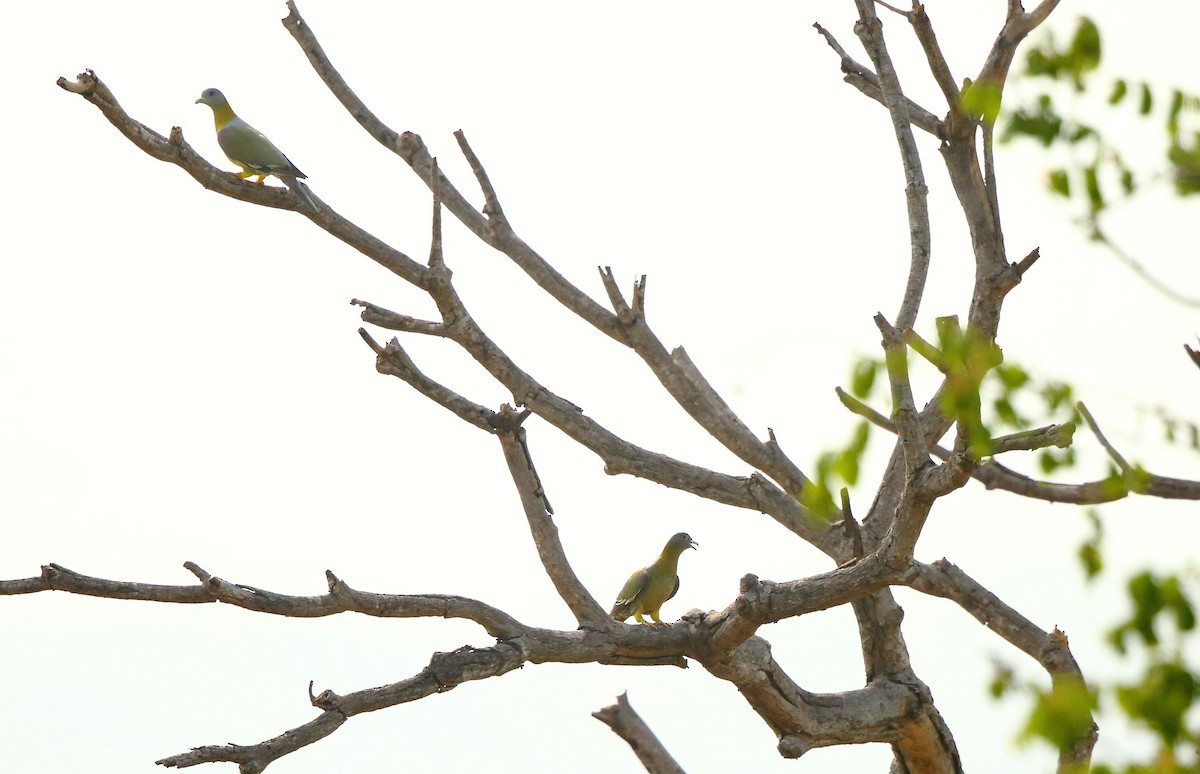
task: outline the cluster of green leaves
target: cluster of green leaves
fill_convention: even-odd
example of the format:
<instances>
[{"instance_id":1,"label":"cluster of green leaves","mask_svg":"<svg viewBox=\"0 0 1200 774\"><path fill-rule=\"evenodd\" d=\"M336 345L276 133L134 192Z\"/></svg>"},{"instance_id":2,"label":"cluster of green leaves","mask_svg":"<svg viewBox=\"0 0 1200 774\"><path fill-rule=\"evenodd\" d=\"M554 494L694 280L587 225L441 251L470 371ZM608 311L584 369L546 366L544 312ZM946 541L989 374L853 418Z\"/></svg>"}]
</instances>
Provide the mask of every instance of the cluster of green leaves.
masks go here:
<instances>
[{"instance_id":1,"label":"cluster of green leaves","mask_svg":"<svg viewBox=\"0 0 1200 774\"><path fill-rule=\"evenodd\" d=\"M1038 423L1030 417L1047 418L1047 422L1078 422L1073 391L1069 384L1035 379L1021 366L1003 361L999 349L954 325L939 321L936 347L921 347L922 355L946 376L940 406L947 416L967 427L970 451L979 459L990 456L992 438L1007 432L1026 430ZM845 445L821 453L813 467L812 481L802 494L802 502L817 519L831 520L836 512L835 493L842 487L855 487L875 426L864 420L855 424ZM890 400L886 382L886 368L883 360L863 357L854 362L849 380L849 394L866 404ZM1038 452L1038 465L1047 474L1075 463L1073 447L1043 449Z\"/></svg>"},{"instance_id":2,"label":"cluster of green leaves","mask_svg":"<svg viewBox=\"0 0 1200 774\"><path fill-rule=\"evenodd\" d=\"M1200 774L1200 666L1188 659L1197 642L1196 595L1200 591L1197 577L1144 570L1132 576L1125 584L1131 611L1107 632L1106 642L1119 656L1139 659L1146 665L1132 681L1085 686L1077 682L1059 681L1047 689L1034 682L1020 682L1009 667L999 664L988 691L996 698L1015 693L1028 695L1032 700L1026 723L1017 740L1043 740L1059 750L1068 750L1088 723L1088 713L1098 708L1112 708L1153 737L1155 749L1148 762L1097 762L1091 774ZM1089 580L1100 574L1103 564L1101 548L1103 532L1098 514L1090 510L1091 533L1081 546L1078 555Z\"/></svg>"},{"instance_id":3,"label":"cluster of green leaves","mask_svg":"<svg viewBox=\"0 0 1200 774\"><path fill-rule=\"evenodd\" d=\"M1150 764L1102 764L1093 769L1098 774L1141 774L1146 771L1167 774L1195 774L1200 771L1200 719L1197 715L1200 698L1200 666L1190 661L1188 644L1196 644L1196 578L1175 574L1161 574L1146 570L1132 576L1126 585L1132 612L1110 631L1106 639L1114 650L1123 656L1131 654L1136 646L1147 666L1133 682L1115 684L1108 689L1121 712L1135 724L1151 733L1155 740L1157 749Z\"/></svg>"},{"instance_id":4,"label":"cluster of green leaves","mask_svg":"<svg viewBox=\"0 0 1200 774\"><path fill-rule=\"evenodd\" d=\"M855 424L848 442L840 448L823 452L819 455L810 484L802 494L801 501L813 517L826 521L831 521L838 510L832 494L838 482L852 488L858 481L861 463L870 438L871 426L865 419ZM871 396L875 388L877 374L882 370L882 362L876 359L860 358L853 364L850 382L850 394L864 402Z\"/></svg>"},{"instance_id":5,"label":"cluster of green leaves","mask_svg":"<svg viewBox=\"0 0 1200 774\"><path fill-rule=\"evenodd\" d=\"M1136 174L1118 148L1096 125L1067 114L1061 106L1072 103L1064 96L1068 92L1098 94L1102 89L1089 81L1101 64L1102 51L1100 31L1092 20L1081 17L1070 39L1062 44L1050 33L1026 52L1023 72L1024 82L1040 85L1031 100L1008 111L1003 118L1002 140L1032 139L1046 148L1059 147L1075 150L1075 161L1053 168L1048 175L1048 187L1053 194L1080 202L1090 222L1111 203L1114 184L1121 197L1134 196L1140 181L1161 170ZM1151 118L1158 103L1167 105L1162 119L1165 132L1164 160L1180 196L1200 193L1200 132L1188 131L1183 115L1200 111L1200 99L1176 89L1168 89L1114 77L1106 90L1108 107L1131 106L1137 115Z\"/></svg>"}]
</instances>

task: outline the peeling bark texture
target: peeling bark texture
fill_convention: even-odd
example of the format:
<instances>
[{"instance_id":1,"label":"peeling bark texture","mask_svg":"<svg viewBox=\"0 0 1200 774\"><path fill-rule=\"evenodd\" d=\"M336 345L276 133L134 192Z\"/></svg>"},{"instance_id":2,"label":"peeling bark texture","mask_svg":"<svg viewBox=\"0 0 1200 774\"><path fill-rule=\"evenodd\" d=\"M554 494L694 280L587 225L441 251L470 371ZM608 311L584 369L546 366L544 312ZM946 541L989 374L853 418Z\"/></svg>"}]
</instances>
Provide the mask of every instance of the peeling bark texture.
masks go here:
<instances>
[{"instance_id":1,"label":"peeling bark texture","mask_svg":"<svg viewBox=\"0 0 1200 774\"><path fill-rule=\"evenodd\" d=\"M258 613L305 618L352 612L367 616L463 618L478 625L495 643L433 654L424 670L394 683L344 694L309 691L315 715L311 721L256 744L203 746L157 761L167 768L228 761L251 773L328 736L353 717L507 674L531 662L702 667L701 678L728 681L776 736L779 755L793 759L816 747L876 742L891 745L894 773L953 774L963 770L953 735L912 664L904 635L904 614L890 588L898 584L951 601L1004 643L1040 664L1050 682L1085 680L1063 634L1033 624L947 559L926 565L914 559L915 548L938 500L971 481L1040 501L1094 503L1131 495L1200 500L1200 483L1134 472L1081 403L1080 410L1093 436L1131 483L1115 492L1111 481L1069 484L1034 481L1002 465L995 457L1072 443L1075 425L1047 426L993 439L989 459L971 456L965 432L940 410L945 383L930 395L916 396L908 374L909 348L938 366L943 355L914 333L930 266L931 236L923 162L914 138L914 127L935 136L971 239L975 273L964 331L994 346L1004 300L1034 265L1038 250L1011 264L1003 241L988 127L959 109L958 87L923 5L904 12L871 0L852 0L860 16L854 28L870 66L853 59L828 29L814 26L838 58L847 83L885 108L906 182L903 205L908 215L908 275L891 316L876 315L893 405L884 413L838 391L844 406L895 436L895 448L860 524L850 512L848 495L829 521L804 506L812 481L769 429L764 437L742 421L683 348L668 349L648 324L645 276L625 296L609 268L600 268L603 303L572 284L512 229L483 163L460 131L455 137L485 204L481 208L441 171L419 136L390 128L349 88L292 2L283 23L327 88L371 138L402 159L431 190L433 211L429 260L422 264L345 219L326 201L307 220L429 296L438 313L426 320L355 298L365 325L399 334L382 344L365 328L359 330L381 373L399 381L476 429L495 436L518 497L496 507L521 508L545 574L579 626L568 631L540 628L472 598L449 595L408 595L359 591L328 571L326 595L295 597L227 581L189 562L194 582L175 587L95 578L49 563L37 577L0 581L0 596L51 591L159 603L231 605ZM828 572L774 583L748 574L721 611L693 611L674 624L638 626L615 622L579 580L559 536L547 488L536 467L538 445L523 423L536 414L538 432L559 432L596 456L611 475L632 475L743 511L763 513L831 558ZM638 359L695 423L730 452L744 470L721 473L639 446L607 429L526 369L489 337L458 294L441 239L443 209L524 272L534 287ZM862 683L834 693L814 693L797 684L774 658L763 625L842 605L851 605L857 621L864 671ZM207 189L252 205L297 210L298 202L285 190L249 184L210 165L188 145L177 127L162 135L132 118L94 72L58 84L96 108L124 137L152 158L176 165ZM420 366L401 343L411 335L435 336L460 349L513 397L511 403L492 408L447 387ZM889 54L879 7L889 8L912 29L946 104L944 118L907 97ZM977 79L1003 87L1019 44L1058 4L1045 0L1028 13L1014 0ZM683 771L624 697L594 714L626 741L649 772ZM1094 726L1060 759L1059 772L1086 770L1096 738Z\"/></svg>"}]
</instances>

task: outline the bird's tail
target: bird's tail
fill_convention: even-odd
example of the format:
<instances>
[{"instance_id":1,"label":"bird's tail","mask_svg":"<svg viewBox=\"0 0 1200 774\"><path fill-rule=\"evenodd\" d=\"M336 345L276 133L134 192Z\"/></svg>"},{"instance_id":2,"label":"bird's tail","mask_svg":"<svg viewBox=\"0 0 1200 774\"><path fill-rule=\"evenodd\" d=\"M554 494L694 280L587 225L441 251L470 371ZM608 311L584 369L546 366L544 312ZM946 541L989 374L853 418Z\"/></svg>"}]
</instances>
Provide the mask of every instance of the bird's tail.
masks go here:
<instances>
[{"instance_id":1,"label":"bird's tail","mask_svg":"<svg viewBox=\"0 0 1200 774\"><path fill-rule=\"evenodd\" d=\"M315 214L320 210L308 193L303 183L294 177L281 177L280 179L294 192L308 210Z\"/></svg>"}]
</instances>

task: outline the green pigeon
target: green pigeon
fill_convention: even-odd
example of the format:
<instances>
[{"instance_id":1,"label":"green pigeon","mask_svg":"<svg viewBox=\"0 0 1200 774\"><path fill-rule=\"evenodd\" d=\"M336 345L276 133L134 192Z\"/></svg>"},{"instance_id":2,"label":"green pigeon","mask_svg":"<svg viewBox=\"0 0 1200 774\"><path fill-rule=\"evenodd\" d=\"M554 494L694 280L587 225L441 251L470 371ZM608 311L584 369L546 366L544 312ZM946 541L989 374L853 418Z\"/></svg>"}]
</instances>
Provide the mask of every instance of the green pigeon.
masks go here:
<instances>
[{"instance_id":1,"label":"green pigeon","mask_svg":"<svg viewBox=\"0 0 1200 774\"><path fill-rule=\"evenodd\" d=\"M307 178L266 136L248 124L235 114L222 92L214 87L203 91L196 103L208 105L213 111L218 143L228 158L243 169L238 175L243 179L257 176L262 183L268 175L274 175L292 190L308 210L314 213L320 211L298 179Z\"/></svg>"},{"instance_id":2,"label":"green pigeon","mask_svg":"<svg viewBox=\"0 0 1200 774\"><path fill-rule=\"evenodd\" d=\"M615 620L624 621L632 615L640 624L648 624L642 616L647 613L656 624L660 624L659 611L662 605L677 594L680 583L677 571L679 558L683 551L696 548L698 544L686 533L681 532L672 536L657 559L652 564L637 571L630 577L621 590L610 614Z\"/></svg>"}]
</instances>

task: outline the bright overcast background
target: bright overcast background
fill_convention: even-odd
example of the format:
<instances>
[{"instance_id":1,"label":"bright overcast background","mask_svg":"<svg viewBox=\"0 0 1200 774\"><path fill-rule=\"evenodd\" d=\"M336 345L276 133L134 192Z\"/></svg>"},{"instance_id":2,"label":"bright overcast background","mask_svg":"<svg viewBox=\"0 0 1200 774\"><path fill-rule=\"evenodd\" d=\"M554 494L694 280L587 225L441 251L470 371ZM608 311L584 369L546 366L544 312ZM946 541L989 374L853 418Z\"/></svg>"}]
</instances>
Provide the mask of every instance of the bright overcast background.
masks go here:
<instances>
[{"instance_id":1,"label":"bright overcast background","mask_svg":"<svg viewBox=\"0 0 1200 774\"><path fill-rule=\"evenodd\" d=\"M282 24L283 2L23 2L4 9L0 35L6 89L3 278L0 282L0 578L32 577L50 561L93 576L188 585L187 559L228 580L292 594L323 593L327 568L364 591L464 593L500 607L531 625L572 628L573 620L541 571L497 442L374 369L374 356L358 337L355 297L420 317L434 314L426 297L292 212L260 208L207 192L178 168L146 157L55 78L93 67L132 116L164 134L177 124L195 149L226 170L200 90L215 85L309 175L312 189L331 207L420 261L428 253L430 193L405 164L369 138L326 90ZM389 126L419 133L451 177L479 203L451 132L461 127L486 165L515 229L573 282L603 300L595 266L611 265L624 288L648 273L648 318L668 346L682 345L756 432L770 427L802 467L846 439L854 422L833 395L855 356L877 354L876 310L894 318L908 266L902 173L886 112L842 82L837 59L810 25L819 20L861 61L851 0L755 3L386 3L304 0L299 8L345 79ZM479 626L459 620L281 619L220 605L170 606L48 593L0 599L0 761L5 772L159 772L153 760L205 744L258 742L313 718L306 684L343 693L409 678L436 652L490 642ZM816 750L797 762L779 758L773 735L730 686L699 669L530 665L519 671L350 721L328 739L273 764L271 772L640 771L628 747L589 714L628 689L633 704L689 773L886 771L886 746ZM1163 404L1194 420L1200 377L1180 349L1200 328L1197 313L1170 304L1080 237L1068 206L1043 194L1045 158L1030 148L1001 148L998 159L1003 220L1012 260L1040 245L1043 258L1007 301L999 339L1008 357L1047 378L1070 379L1123 453L1161 475L1200 476L1196 455L1165 448L1150 408ZM1081 509L1028 502L972 484L937 504L916 554L925 561L947 556L1040 626L1065 630L1089 680L1130 670L1107 656L1100 636L1124 612L1120 573L1146 564L1179 569L1196 554L1196 505L1137 499L1105 507L1109 576L1086 587L1072 553L1089 529ZM701 545L681 561L682 588L663 616L726 607L746 572L781 581L831 569L827 559L761 514L725 508L630 477L607 478L598 459L532 418L529 441L568 553L585 585L603 602L676 531L688 530ZM690 424L636 359L538 293L526 276L448 217L445 257L477 321L536 378L633 442L735 475L748 470ZM970 772L1050 771L1048 749L1014 747L1025 700L996 704L985 693L996 657L1043 681L1044 673L954 605L898 589L915 668L935 694ZM1106 71L1200 92L1193 54L1199 13L1192 3L1063 3L1050 25L1066 36L1081 12L1095 16L1104 35ZM845 607L764 628L778 659L806 690L861 688L863 667L851 612ZM919 134L931 196L934 253L920 330L941 314L965 314L972 269L967 237L933 141ZM1194 229L1170 228L1192 211L1161 194L1115 220L1114 234L1183 291L1200 289ZM929 2L929 11L957 78L975 74L1001 22L1004 2ZM424 371L492 408L511 399L449 344L410 337L404 341ZM905 23L883 16L907 92L940 115L945 108ZM1112 129L1152 164L1162 144L1158 126L1132 120ZM1090 433L1080 430L1081 481L1103 475L1106 463ZM1102 717L1101 756L1138 749L1116 722ZM880 437L854 502L865 513L888 441Z\"/></svg>"}]
</instances>

